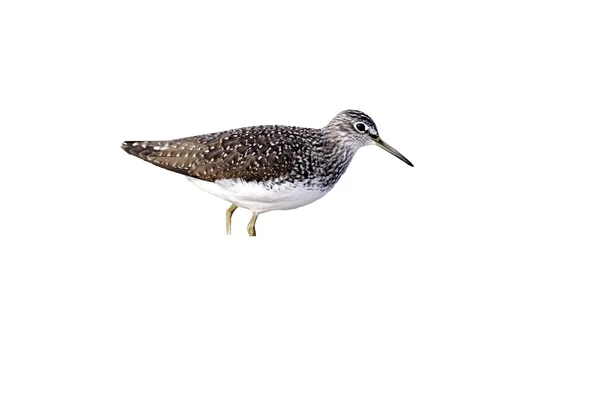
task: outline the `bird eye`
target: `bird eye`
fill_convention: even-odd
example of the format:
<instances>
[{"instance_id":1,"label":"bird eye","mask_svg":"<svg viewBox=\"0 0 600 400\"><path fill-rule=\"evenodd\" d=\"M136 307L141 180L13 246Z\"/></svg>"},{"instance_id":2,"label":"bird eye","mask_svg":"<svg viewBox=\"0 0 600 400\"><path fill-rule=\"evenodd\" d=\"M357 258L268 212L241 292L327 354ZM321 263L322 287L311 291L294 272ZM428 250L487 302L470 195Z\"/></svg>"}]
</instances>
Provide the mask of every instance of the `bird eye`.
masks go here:
<instances>
[{"instance_id":1,"label":"bird eye","mask_svg":"<svg viewBox=\"0 0 600 400\"><path fill-rule=\"evenodd\" d=\"M366 125L363 123L359 122L354 124L355 129L359 132L365 132L367 129Z\"/></svg>"}]
</instances>

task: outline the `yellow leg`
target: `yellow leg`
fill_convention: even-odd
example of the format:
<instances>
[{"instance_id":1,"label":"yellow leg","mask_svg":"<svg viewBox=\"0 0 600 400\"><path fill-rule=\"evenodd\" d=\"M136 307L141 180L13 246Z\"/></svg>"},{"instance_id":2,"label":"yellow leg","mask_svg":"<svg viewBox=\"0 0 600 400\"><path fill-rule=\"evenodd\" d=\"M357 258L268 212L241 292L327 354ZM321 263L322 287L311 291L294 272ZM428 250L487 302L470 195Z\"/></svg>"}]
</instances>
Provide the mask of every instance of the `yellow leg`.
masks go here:
<instances>
[{"instance_id":1,"label":"yellow leg","mask_svg":"<svg viewBox=\"0 0 600 400\"><path fill-rule=\"evenodd\" d=\"M231 219L234 212L237 208L237 206L233 204L227 209L226 214L226 231L227 235L230 235L231 233Z\"/></svg>"},{"instance_id":2,"label":"yellow leg","mask_svg":"<svg viewBox=\"0 0 600 400\"><path fill-rule=\"evenodd\" d=\"M256 234L255 225L258 214L257 213L253 213L252 217L248 225L247 229L249 236L256 236Z\"/></svg>"}]
</instances>

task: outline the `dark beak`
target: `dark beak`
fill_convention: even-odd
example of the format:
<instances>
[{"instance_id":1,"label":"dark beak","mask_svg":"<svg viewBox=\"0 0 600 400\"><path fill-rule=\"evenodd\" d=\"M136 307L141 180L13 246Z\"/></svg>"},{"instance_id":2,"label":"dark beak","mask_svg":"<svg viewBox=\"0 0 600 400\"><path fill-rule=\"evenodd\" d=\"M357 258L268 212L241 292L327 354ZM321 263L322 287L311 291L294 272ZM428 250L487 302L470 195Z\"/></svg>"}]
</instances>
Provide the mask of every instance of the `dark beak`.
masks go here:
<instances>
[{"instance_id":1,"label":"dark beak","mask_svg":"<svg viewBox=\"0 0 600 400\"><path fill-rule=\"evenodd\" d=\"M403 161L407 164L412 167L414 167L414 165L405 157L403 155L388 144L378 137L374 138L373 139L374 143L379 147L385 150L396 157Z\"/></svg>"}]
</instances>

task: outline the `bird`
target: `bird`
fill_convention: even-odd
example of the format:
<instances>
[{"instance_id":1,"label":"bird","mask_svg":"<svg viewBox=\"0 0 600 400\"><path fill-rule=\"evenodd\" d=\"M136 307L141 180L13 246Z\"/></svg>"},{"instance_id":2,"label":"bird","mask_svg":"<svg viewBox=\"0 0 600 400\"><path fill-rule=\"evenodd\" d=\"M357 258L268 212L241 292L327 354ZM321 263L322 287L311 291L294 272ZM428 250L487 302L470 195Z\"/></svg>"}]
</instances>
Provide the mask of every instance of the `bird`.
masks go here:
<instances>
[{"instance_id":1,"label":"bird","mask_svg":"<svg viewBox=\"0 0 600 400\"><path fill-rule=\"evenodd\" d=\"M385 150L412 167L412 163L398 151L381 139L374 120L363 112L356 110L346 110L339 113L322 129L291 126L273 125L253 126L171 140L149 141L126 141L121 144L124 151L156 166L184 175L199 188L232 204L226 211L226 234L231 235L231 221L234 211L239 207L250 210L253 214L246 230L249 236L256 236L256 221L260 214L275 210L289 210L307 205L321 198L331 190L344 173L358 150L366 145L375 145Z\"/></svg>"}]
</instances>

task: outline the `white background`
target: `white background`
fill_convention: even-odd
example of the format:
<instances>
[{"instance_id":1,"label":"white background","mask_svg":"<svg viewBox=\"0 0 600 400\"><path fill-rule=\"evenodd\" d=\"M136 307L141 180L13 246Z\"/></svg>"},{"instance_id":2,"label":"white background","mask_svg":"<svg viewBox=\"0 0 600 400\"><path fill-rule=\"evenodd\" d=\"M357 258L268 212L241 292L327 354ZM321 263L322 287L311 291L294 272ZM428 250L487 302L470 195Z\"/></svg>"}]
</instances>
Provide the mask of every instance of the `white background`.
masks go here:
<instances>
[{"instance_id":1,"label":"white background","mask_svg":"<svg viewBox=\"0 0 600 400\"><path fill-rule=\"evenodd\" d=\"M4 1L0 7L1 258L0 281L0 399L598 399L600 395L599 195L600 15L592 1L324 2L48 2ZM375 147L361 149L339 184L324 199L298 210L260 215L255 239L244 231L251 213L240 209L233 217L233 237L224 235L224 214L228 204L197 189L183 177L128 156L119 148L122 140L169 139L262 123L322 127L339 111L349 108L364 110L376 120L381 136L415 163L414 169Z\"/></svg>"}]
</instances>

